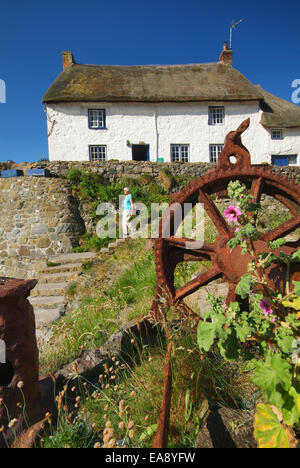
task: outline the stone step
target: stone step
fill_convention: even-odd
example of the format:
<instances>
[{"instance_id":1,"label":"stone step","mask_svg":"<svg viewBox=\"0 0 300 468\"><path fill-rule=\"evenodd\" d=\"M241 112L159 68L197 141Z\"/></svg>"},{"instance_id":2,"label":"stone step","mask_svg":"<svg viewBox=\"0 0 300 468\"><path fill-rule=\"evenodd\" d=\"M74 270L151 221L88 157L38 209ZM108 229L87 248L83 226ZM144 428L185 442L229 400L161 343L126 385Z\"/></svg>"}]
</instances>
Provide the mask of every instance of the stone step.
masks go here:
<instances>
[{"instance_id":1,"label":"stone step","mask_svg":"<svg viewBox=\"0 0 300 468\"><path fill-rule=\"evenodd\" d=\"M42 296L34 297L30 296L29 298L29 302L31 303L34 308L52 309L62 307L66 304L66 300L64 296Z\"/></svg>"},{"instance_id":2,"label":"stone step","mask_svg":"<svg viewBox=\"0 0 300 468\"><path fill-rule=\"evenodd\" d=\"M48 266L43 268L39 270L39 275L46 274L50 274L68 272L80 272L82 268L82 263L65 263L67 264L62 264L57 266L49 267Z\"/></svg>"},{"instance_id":3,"label":"stone step","mask_svg":"<svg viewBox=\"0 0 300 468\"><path fill-rule=\"evenodd\" d=\"M52 296L60 296L63 294L65 294L71 283L65 282L61 283L51 283L39 284L33 289L31 293L31 297Z\"/></svg>"},{"instance_id":4,"label":"stone step","mask_svg":"<svg viewBox=\"0 0 300 468\"><path fill-rule=\"evenodd\" d=\"M78 271L67 271L65 272L61 272L45 274L41 274L38 279L39 283L39 284L52 283L57 283L70 282L75 281L78 277Z\"/></svg>"},{"instance_id":5,"label":"stone step","mask_svg":"<svg viewBox=\"0 0 300 468\"><path fill-rule=\"evenodd\" d=\"M36 323L36 327L39 328L53 322L62 316L61 309L58 307L52 309L48 309L40 308L36 307L38 308L34 308L34 311Z\"/></svg>"},{"instance_id":6,"label":"stone step","mask_svg":"<svg viewBox=\"0 0 300 468\"><path fill-rule=\"evenodd\" d=\"M50 257L48 260L49 262L62 264L73 263L89 261L97 255L95 252L83 252L81 253L72 253L59 255Z\"/></svg>"},{"instance_id":7,"label":"stone step","mask_svg":"<svg viewBox=\"0 0 300 468\"><path fill-rule=\"evenodd\" d=\"M121 239L117 239L116 242L117 245L121 244L126 242L126 239L124 238L119 238Z\"/></svg>"}]
</instances>

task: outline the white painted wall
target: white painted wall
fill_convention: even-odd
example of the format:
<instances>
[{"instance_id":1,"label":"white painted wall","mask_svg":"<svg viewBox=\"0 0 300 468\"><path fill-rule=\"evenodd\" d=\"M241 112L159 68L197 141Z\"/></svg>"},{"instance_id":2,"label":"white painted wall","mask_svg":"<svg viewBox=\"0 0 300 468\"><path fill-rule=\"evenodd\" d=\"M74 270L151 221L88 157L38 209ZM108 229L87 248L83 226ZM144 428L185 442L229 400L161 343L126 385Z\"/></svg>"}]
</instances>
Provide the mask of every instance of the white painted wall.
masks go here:
<instances>
[{"instance_id":1,"label":"white painted wall","mask_svg":"<svg viewBox=\"0 0 300 468\"><path fill-rule=\"evenodd\" d=\"M243 142L252 154L252 163L271 162L271 154L299 154L298 165L300 161L300 128L283 130L283 140L271 140L270 132L260 125L261 113L258 101L233 103L223 102L205 102L186 104L167 103L163 104L115 103L72 103L52 104L47 106L48 122L48 131L52 130L49 139L49 154L50 160L74 161L89 161L89 145L107 145L107 151L108 159L132 160L132 149L126 145L127 140L134 144L144 143L150 145L150 161L157 161L157 156L163 158L166 162L170 161L170 144L190 144L190 162L209 162L209 144L219 144L224 142L225 137L228 132L237 128L244 119L250 117L251 121L249 129L243 134ZM89 108L106 108L106 129L88 129L88 112ZM208 125L208 109L210 105L225 105L225 124L216 126ZM52 129L53 120L57 121Z\"/></svg>"}]
</instances>

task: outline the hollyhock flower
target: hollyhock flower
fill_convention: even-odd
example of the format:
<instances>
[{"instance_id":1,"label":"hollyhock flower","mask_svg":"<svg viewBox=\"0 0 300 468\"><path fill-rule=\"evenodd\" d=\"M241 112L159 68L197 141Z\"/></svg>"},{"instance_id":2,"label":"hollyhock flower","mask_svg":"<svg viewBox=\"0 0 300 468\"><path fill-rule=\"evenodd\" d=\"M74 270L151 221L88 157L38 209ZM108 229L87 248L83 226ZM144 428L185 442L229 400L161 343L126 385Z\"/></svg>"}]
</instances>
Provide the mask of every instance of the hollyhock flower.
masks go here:
<instances>
[{"instance_id":1,"label":"hollyhock flower","mask_svg":"<svg viewBox=\"0 0 300 468\"><path fill-rule=\"evenodd\" d=\"M260 307L264 315L269 316L267 315L273 314L273 311L271 305L265 299L261 299L260 302Z\"/></svg>"},{"instance_id":2,"label":"hollyhock flower","mask_svg":"<svg viewBox=\"0 0 300 468\"><path fill-rule=\"evenodd\" d=\"M224 212L224 215L226 219L230 222L236 222L238 221L238 217L242 215L242 213L239 207L229 206L228 207Z\"/></svg>"}]
</instances>

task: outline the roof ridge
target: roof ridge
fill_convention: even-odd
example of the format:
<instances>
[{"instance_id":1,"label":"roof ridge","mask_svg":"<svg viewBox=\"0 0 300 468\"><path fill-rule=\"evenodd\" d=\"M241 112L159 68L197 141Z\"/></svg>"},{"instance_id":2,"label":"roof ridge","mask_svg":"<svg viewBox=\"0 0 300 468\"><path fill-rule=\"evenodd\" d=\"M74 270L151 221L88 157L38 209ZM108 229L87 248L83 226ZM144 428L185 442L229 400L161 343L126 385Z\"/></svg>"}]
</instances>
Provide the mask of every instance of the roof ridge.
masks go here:
<instances>
[{"instance_id":1,"label":"roof ridge","mask_svg":"<svg viewBox=\"0 0 300 468\"><path fill-rule=\"evenodd\" d=\"M65 69L55 80L43 97L43 102L105 101L122 102L179 102L260 100L262 96L258 89L238 70L228 63L217 62L195 64L149 65L97 65L73 64Z\"/></svg>"},{"instance_id":2,"label":"roof ridge","mask_svg":"<svg viewBox=\"0 0 300 468\"><path fill-rule=\"evenodd\" d=\"M148 64L132 65L128 65L106 64L82 64L74 63L70 66L78 66L99 67L108 67L127 68L131 68L138 67L136 68L158 67L168 67L172 68L190 66L194 66L199 65L197 66L206 65L219 65L224 66L222 65L233 67L229 64L220 62L204 62L198 63L194 62L196 63L176 64Z\"/></svg>"}]
</instances>

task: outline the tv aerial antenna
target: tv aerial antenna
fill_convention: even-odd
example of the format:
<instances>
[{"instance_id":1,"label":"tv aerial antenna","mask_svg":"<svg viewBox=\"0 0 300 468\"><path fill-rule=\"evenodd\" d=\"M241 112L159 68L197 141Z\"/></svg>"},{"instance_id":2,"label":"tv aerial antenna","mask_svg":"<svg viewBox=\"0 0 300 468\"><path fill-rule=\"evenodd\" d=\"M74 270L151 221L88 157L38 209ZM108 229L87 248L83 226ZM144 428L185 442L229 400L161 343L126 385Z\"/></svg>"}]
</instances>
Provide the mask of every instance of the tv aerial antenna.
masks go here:
<instances>
[{"instance_id":1,"label":"tv aerial antenna","mask_svg":"<svg viewBox=\"0 0 300 468\"><path fill-rule=\"evenodd\" d=\"M239 24L244 20L242 19L238 20L240 21L234 22L232 19L232 23L230 27L230 41L229 48L232 49L232 33L233 29L236 29Z\"/></svg>"}]
</instances>

